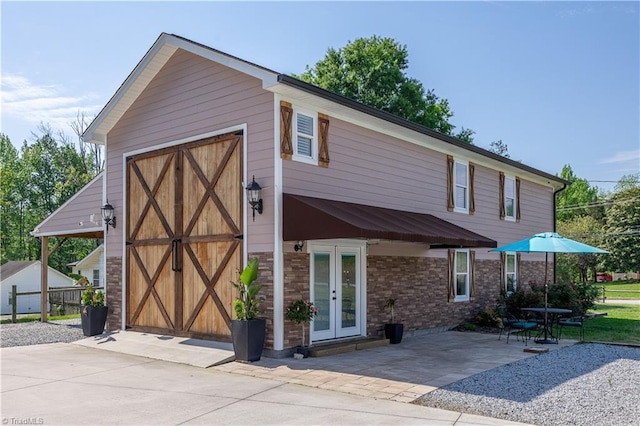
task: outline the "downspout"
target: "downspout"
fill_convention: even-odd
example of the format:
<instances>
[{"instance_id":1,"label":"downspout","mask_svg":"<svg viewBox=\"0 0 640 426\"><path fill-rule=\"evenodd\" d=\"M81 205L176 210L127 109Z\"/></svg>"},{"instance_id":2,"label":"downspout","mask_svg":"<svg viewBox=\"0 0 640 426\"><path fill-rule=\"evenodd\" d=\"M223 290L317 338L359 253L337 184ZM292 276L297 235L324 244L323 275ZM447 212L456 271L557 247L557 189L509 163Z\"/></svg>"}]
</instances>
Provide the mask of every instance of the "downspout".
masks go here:
<instances>
[{"instance_id":1,"label":"downspout","mask_svg":"<svg viewBox=\"0 0 640 426\"><path fill-rule=\"evenodd\" d=\"M556 225L557 219L556 208L557 194L561 192L566 189L567 185L567 183L563 183L562 187L554 191L553 196L553 232L557 232ZM554 253L553 256L554 267L553 274L553 282L555 283L557 282L556 265L556 253Z\"/></svg>"}]
</instances>

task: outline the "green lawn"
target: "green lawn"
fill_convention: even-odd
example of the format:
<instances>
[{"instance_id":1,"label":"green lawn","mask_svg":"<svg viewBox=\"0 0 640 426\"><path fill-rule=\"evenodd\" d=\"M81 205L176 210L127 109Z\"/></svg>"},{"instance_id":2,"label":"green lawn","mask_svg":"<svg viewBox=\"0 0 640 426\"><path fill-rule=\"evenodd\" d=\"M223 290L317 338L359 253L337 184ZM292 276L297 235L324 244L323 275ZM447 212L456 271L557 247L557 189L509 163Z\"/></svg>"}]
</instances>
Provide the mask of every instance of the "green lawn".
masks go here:
<instances>
[{"instance_id":1,"label":"green lawn","mask_svg":"<svg viewBox=\"0 0 640 426\"><path fill-rule=\"evenodd\" d=\"M597 283L600 287L604 283L606 294L606 299L618 299L622 300L635 299L640 299L640 283L636 282L632 283L628 281L618 281L614 282L602 283ZM627 292L623 292L626 290Z\"/></svg>"},{"instance_id":2,"label":"green lawn","mask_svg":"<svg viewBox=\"0 0 640 426\"><path fill-rule=\"evenodd\" d=\"M584 322L584 335L585 341L629 343L635 343L640 344L640 305L602 304L596 304L596 309L591 312L598 313L606 312L608 316L594 318ZM562 331L562 338L573 339L579 339L579 329L571 327L565 327Z\"/></svg>"},{"instance_id":3,"label":"green lawn","mask_svg":"<svg viewBox=\"0 0 640 426\"><path fill-rule=\"evenodd\" d=\"M17 318L16 322L20 323L40 321L40 314L36 315L31 315L19 317ZM74 315L55 316L49 315L48 319L49 321L54 320L65 320L69 319L80 318L80 314L72 314ZM10 324L12 319L5 319L0 321L0 324Z\"/></svg>"}]
</instances>

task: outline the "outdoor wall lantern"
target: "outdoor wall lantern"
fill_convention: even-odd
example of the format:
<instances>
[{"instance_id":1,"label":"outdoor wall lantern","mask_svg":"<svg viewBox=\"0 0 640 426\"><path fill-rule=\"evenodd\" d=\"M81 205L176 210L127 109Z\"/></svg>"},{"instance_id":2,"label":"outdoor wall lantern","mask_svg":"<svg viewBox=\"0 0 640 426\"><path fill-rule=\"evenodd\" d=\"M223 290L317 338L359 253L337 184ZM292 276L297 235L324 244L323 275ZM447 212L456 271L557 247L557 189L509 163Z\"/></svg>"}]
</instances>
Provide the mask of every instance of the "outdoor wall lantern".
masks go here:
<instances>
[{"instance_id":1,"label":"outdoor wall lantern","mask_svg":"<svg viewBox=\"0 0 640 426\"><path fill-rule=\"evenodd\" d=\"M247 193L248 201L253 211L253 221L255 221L255 216L256 210L259 214L263 214L263 202L261 196L261 188L259 184L255 180L255 176L253 176L253 180L246 188Z\"/></svg>"},{"instance_id":2,"label":"outdoor wall lantern","mask_svg":"<svg viewBox=\"0 0 640 426\"><path fill-rule=\"evenodd\" d=\"M304 241L300 240L294 245L294 250L297 252L302 250L304 246Z\"/></svg>"},{"instance_id":3,"label":"outdoor wall lantern","mask_svg":"<svg viewBox=\"0 0 640 426\"><path fill-rule=\"evenodd\" d=\"M107 202L101 209L101 211L102 217L106 225L106 230L108 234L108 227L111 226L115 229L116 227L116 218L114 215L114 208L113 206L109 204L108 199Z\"/></svg>"}]
</instances>

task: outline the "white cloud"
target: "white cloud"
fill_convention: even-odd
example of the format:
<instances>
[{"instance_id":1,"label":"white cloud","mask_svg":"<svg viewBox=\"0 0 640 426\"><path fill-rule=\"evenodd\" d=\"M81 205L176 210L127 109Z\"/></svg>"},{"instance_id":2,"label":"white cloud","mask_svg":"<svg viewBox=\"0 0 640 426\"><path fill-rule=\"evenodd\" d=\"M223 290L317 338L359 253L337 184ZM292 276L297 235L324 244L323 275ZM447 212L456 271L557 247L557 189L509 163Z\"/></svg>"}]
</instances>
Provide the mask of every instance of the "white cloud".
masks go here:
<instances>
[{"instance_id":1,"label":"white cloud","mask_svg":"<svg viewBox=\"0 0 640 426\"><path fill-rule=\"evenodd\" d=\"M601 164L622 163L633 161L637 161L640 160L640 149L636 150L626 151L620 151L615 153L611 156L607 158L602 159L599 163Z\"/></svg>"},{"instance_id":2,"label":"white cloud","mask_svg":"<svg viewBox=\"0 0 640 426\"><path fill-rule=\"evenodd\" d=\"M7 118L24 122L30 125L37 125L41 123L49 124L53 129L68 130L69 124L75 120L79 111L91 116L97 113L102 106L95 103L96 95L91 93L80 96L68 96L65 92L65 88L57 85L39 85L32 82L27 77L11 74L2 74L0 100L2 107L2 114Z\"/></svg>"}]
</instances>

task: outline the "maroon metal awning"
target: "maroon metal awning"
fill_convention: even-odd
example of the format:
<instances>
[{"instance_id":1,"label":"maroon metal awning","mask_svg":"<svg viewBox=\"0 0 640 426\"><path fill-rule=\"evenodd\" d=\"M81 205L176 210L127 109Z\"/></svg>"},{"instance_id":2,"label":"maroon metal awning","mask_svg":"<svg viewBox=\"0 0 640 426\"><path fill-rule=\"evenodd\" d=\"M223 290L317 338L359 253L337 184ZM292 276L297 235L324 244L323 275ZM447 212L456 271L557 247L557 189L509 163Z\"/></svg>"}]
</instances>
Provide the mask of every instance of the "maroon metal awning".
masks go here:
<instances>
[{"instance_id":1,"label":"maroon metal awning","mask_svg":"<svg viewBox=\"0 0 640 426\"><path fill-rule=\"evenodd\" d=\"M288 194L283 194L283 239L287 241L341 238L378 239L425 243L435 248L466 247L484 247L493 248L497 247L497 242L429 214L424 214L303 196Z\"/></svg>"}]
</instances>

